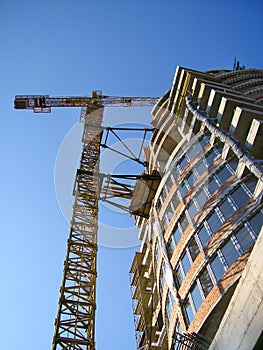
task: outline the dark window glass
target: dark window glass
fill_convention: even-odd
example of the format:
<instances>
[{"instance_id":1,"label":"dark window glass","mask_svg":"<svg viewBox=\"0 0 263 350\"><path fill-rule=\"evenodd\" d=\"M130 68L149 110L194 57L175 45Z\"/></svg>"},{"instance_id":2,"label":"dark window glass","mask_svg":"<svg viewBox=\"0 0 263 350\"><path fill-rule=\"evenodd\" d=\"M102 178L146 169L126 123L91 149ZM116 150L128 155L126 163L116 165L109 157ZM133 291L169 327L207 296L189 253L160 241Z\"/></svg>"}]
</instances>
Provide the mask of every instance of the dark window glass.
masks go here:
<instances>
[{"instance_id":1,"label":"dark window glass","mask_svg":"<svg viewBox=\"0 0 263 350\"><path fill-rule=\"evenodd\" d=\"M167 219L165 215L161 221L163 230L164 231L165 231L168 225Z\"/></svg>"},{"instance_id":2,"label":"dark window glass","mask_svg":"<svg viewBox=\"0 0 263 350\"><path fill-rule=\"evenodd\" d=\"M204 205L207 200L208 197L207 196L204 190L202 190L204 189L200 190L196 196L196 199L200 208L201 209Z\"/></svg>"},{"instance_id":3,"label":"dark window glass","mask_svg":"<svg viewBox=\"0 0 263 350\"><path fill-rule=\"evenodd\" d=\"M201 296L199 288L197 284L195 284L195 285L191 293L191 294L194 304L196 311L198 310L201 305L203 301L202 296Z\"/></svg>"},{"instance_id":4,"label":"dark window glass","mask_svg":"<svg viewBox=\"0 0 263 350\"><path fill-rule=\"evenodd\" d=\"M194 317L194 313L192 307L190 303L189 298L187 298L185 304L185 310L187 318L187 322L188 326L190 325Z\"/></svg>"},{"instance_id":5,"label":"dark window glass","mask_svg":"<svg viewBox=\"0 0 263 350\"><path fill-rule=\"evenodd\" d=\"M227 198L226 200L221 203L219 207L219 208L225 219L227 219L233 214L234 210L232 206L228 200Z\"/></svg>"},{"instance_id":6,"label":"dark window glass","mask_svg":"<svg viewBox=\"0 0 263 350\"><path fill-rule=\"evenodd\" d=\"M184 279L183 273L180 266L179 266L176 271L175 276L176 274L176 279L179 287L180 287Z\"/></svg>"},{"instance_id":7,"label":"dark window glass","mask_svg":"<svg viewBox=\"0 0 263 350\"><path fill-rule=\"evenodd\" d=\"M220 187L219 185L213 177L212 180L211 178L208 184L208 188L209 192L211 195Z\"/></svg>"},{"instance_id":8,"label":"dark window glass","mask_svg":"<svg viewBox=\"0 0 263 350\"><path fill-rule=\"evenodd\" d=\"M207 220L208 223L210 227L213 234L217 232L219 228L222 224L216 212L214 212Z\"/></svg>"},{"instance_id":9,"label":"dark window glass","mask_svg":"<svg viewBox=\"0 0 263 350\"><path fill-rule=\"evenodd\" d=\"M217 153L213 150L209 152L206 156L206 160L209 165L212 165L214 161L215 157L216 159Z\"/></svg>"},{"instance_id":10,"label":"dark window glass","mask_svg":"<svg viewBox=\"0 0 263 350\"><path fill-rule=\"evenodd\" d=\"M184 198L188 191L188 189L185 182L184 184L183 182L183 184L180 189L180 190L182 197L183 198Z\"/></svg>"},{"instance_id":11,"label":"dark window glass","mask_svg":"<svg viewBox=\"0 0 263 350\"><path fill-rule=\"evenodd\" d=\"M181 229L182 229L182 233L184 233L189 223L187 218L185 214L183 214L180 219Z\"/></svg>"},{"instance_id":12,"label":"dark window glass","mask_svg":"<svg viewBox=\"0 0 263 350\"><path fill-rule=\"evenodd\" d=\"M258 235L259 234L262 227L263 219L263 215L261 211L259 212L248 221L253 230L256 235Z\"/></svg>"},{"instance_id":13,"label":"dark window glass","mask_svg":"<svg viewBox=\"0 0 263 350\"><path fill-rule=\"evenodd\" d=\"M192 172L191 172L187 179L189 185L191 188L194 184L196 180L197 179L195 174Z\"/></svg>"},{"instance_id":14,"label":"dark window glass","mask_svg":"<svg viewBox=\"0 0 263 350\"><path fill-rule=\"evenodd\" d=\"M179 228L177 227L179 226L175 226L175 227L172 233L176 244L178 244L179 241L181 237L181 232Z\"/></svg>"},{"instance_id":15,"label":"dark window glass","mask_svg":"<svg viewBox=\"0 0 263 350\"><path fill-rule=\"evenodd\" d=\"M174 182L171 176L170 175L167 179L166 184L168 191L170 191L174 183Z\"/></svg>"},{"instance_id":16,"label":"dark window glass","mask_svg":"<svg viewBox=\"0 0 263 350\"><path fill-rule=\"evenodd\" d=\"M160 274L161 282L161 286L163 287L165 279L166 269L166 265L164 264L162 264L161 272Z\"/></svg>"},{"instance_id":17,"label":"dark window glass","mask_svg":"<svg viewBox=\"0 0 263 350\"><path fill-rule=\"evenodd\" d=\"M205 296L205 298L211 289L212 289L213 285L213 284L207 269L205 268L201 275L200 275L199 279Z\"/></svg>"},{"instance_id":18,"label":"dark window glass","mask_svg":"<svg viewBox=\"0 0 263 350\"><path fill-rule=\"evenodd\" d=\"M254 241L251 236L249 232L245 226L244 226L235 234L238 241L244 252L245 251L254 243Z\"/></svg>"},{"instance_id":19,"label":"dark window glass","mask_svg":"<svg viewBox=\"0 0 263 350\"><path fill-rule=\"evenodd\" d=\"M195 157L198 153L198 147L197 149L196 145L193 145L189 151L187 152L188 156L191 160L195 158Z\"/></svg>"},{"instance_id":20,"label":"dark window glass","mask_svg":"<svg viewBox=\"0 0 263 350\"><path fill-rule=\"evenodd\" d=\"M251 193L254 193L254 191L256 187L256 185L258 180L255 175L250 176L245 182L244 182L246 186L247 186Z\"/></svg>"},{"instance_id":21,"label":"dark window glass","mask_svg":"<svg viewBox=\"0 0 263 350\"><path fill-rule=\"evenodd\" d=\"M177 193L174 193L173 198L172 196L171 202L172 202L175 209L176 209L179 204L181 201L178 197Z\"/></svg>"},{"instance_id":22,"label":"dark window glass","mask_svg":"<svg viewBox=\"0 0 263 350\"><path fill-rule=\"evenodd\" d=\"M208 137L205 135L198 140L201 147L202 148L206 147L205 146L209 141Z\"/></svg>"},{"instance_id":23,"label":"dark window glass","mask_svg":"<svg viewBox=\"0 0 263 350\"><path fill-rule=\"evenodd\" d=\"M181 171L183 171L183 170L186 166L188 163L188 159L187 161L186 156L184 156L181 160L178 165L180 166Z\"/></svg>"},{"instance_id":24,"label":"dark window glass","mask_svg":"<svg viewBox=\"0 0 263 350\"><path fill-rule=\"evenodd\" d=\"M172 256L174 251L176 247L175 243L172 237L171 237L168 242L168 251L170 255L170 257Z\"/></svg>"},{"instance_id":25,"label":"dark window glass","mask_svg":"<svg viewBox=\"0 0 263 350\"><path fill-rule=\"evenodd\" d=\"M170 222L171 218L172 219L174 212L171 206L171 205L170 203L167 207L166 211L166 215L169 222Z\"/></svg>"},{"instance_id":26,"label":"dark window glass","mask_svg":"<svg viewBox=\"0 0 263 350\"><path fill-rule=\"evenodd\" d=\"M234 245L232 241L233 240L229 240L221 249L222 252L229 267L236 261L239 256L239 254Z\"/></svg>"},{"instance_id":27,"label":"dark window glass","mask_svg":"<svg viewBox=\"0 0 263 350\"><path fill-rule=\"evenodd\" d=\"M185 253L182 258L181 261L185 275L186 275L191 266L191 265L190 261L186 252Z\"/></svg>"},{"instance_id":28,"label":"dark window glass","mask_svg":"<svg viewBox=\"0 0 263 350\"><path fill-rule=\"evenodd\" d=\"M171 173L174 178L174 180L176 180L180 174L180 172L177 166L178 165L175 165L171 172Z\"/></svg>"},{"instance_id":29,"label":"dark window glass","mask_svg":"<svg viewBox=\"0 0 263 350\"><path fill-rule=\"evenodd\" d=\"M224 267L218 255L216 255L216 257L212 260L210 265L217 281L219 281L225 272Z\"/></svg>"},{"instance_id":30,"label":"dark window glass","mask_svg":"<svg viewBox=\"0 0 263 350\"><path fill-rule=\"evenodd\" d=\"M199 238L203 247L207 244L206 243L210 240L210 237L205 227L206 226L201 226L203 227L199 230L198 235Z\"/></svg>"},{"instance_id":31,"label":"dark window glass","mask_svg":"<svg viewBox=\"0 0 263 350\"><path fill-rule=\"evenodd\" d=\"M195 202L191 202L190 206L188 207L188 211L189 215L191 218L193 220L198 211L194 203Z\"/></svg>"},{"instance_id":32,"label":"dark window glass","mask_svg":"<svg viewBox=\"0 0 263 350\"><path fill-rule=\"evenodd\" d=\"M199 253L200 251L196 242L195 238L193 237L190 241L188 245L189 252L192 259L192 261L194 261L196 257Z\"/></svg>"},{"instance_id":33,"label":"dark window glass","mask_svg":"<svg viewBox=\"0 0 263 350\"><path fill-rule=\"evenodd\" d=\"M232 170L235 172L237 168L239 162L237 156L234 156L228 163Z\"/></svg>"},{"instance_id":34,"label":"dark window glass","mask_svg":"<svg viewBox=\"0 0 263 350\"><path fill-rule=\"evenodd\" d=\"M224 148L224 143L218 139L215 140L215 145L216 149L218 152L218 153L222 154L223 146Z\"/></svg>"},{"instance_id":35,"label":"dark window glass","mask_svg":"<svg viewBox=\"0 0 263 350\"><path fill-rule=\"evenodd\" d=\"M240 207L244 205L249 199L250 198L249 196L242 187L238 187L235 191L231 193L231 196L234 200L238 207Z\"/></svg>"},{"instance_id":36,"label":"dark window glass","mask_svg":"<svg viewBox=\"0 0 263 350\"><path fill-rule=\"evenodd\" d=\"M157 201L156 208L158 212L161 210L162 203L161 202L160 197Z\"/></svg>"},{"instance_id":37,"label":"dark window glass","mask_svg":"<svg viewBox=\"0 0 263 350\"><path fill-rule=\"evenodd\" d=\"M204 162L202 160L196 167L196 169L199 175L201 175L208 170L207 169L207 168Z\"/></svg>"},{"instance_id":38,"label":"dark window glass","mask_svg":"<svg viewBox=\"0 0 263 350\"><path fill-rule=\"evenodd\" d=\"M171 293L169 292L168 296L167 297L167 310L168 318L170 318L174 302L174 299Z\"/></svg>"},{"instance_id":39,"label":"dark window glass","mask_svg":"<svg viewBox=\"0 0 263 350\"><path fill-rule=\"evenodd\" d=\"M224 184L227 179L232 176L231 172L230 171L227 167L223 167L217 174L217 176L219 179L222 185L223 184Z\"/></svg>"},{"instance_id":40,"label":"dark window glass","mask_svg":"<svg viewBox=\"0 0 263 350\"><path fill-rule=\"evenodd\" d=\"M158 261L159 257L159 249L158 245L156 245L155 256L156 263Z\"/></svg>"}]
</instances>

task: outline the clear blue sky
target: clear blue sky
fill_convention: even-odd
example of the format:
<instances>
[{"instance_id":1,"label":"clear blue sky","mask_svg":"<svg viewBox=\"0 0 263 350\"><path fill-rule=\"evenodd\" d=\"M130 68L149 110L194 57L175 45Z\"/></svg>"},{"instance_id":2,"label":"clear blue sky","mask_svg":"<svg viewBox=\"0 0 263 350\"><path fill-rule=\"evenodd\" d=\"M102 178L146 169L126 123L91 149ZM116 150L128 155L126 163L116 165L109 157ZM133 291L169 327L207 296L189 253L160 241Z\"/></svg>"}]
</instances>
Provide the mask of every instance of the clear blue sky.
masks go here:
<instances>
[{"instance_id":1,"label":"clear blue sky","mask_svg":"<svg viewBox=\"0 0 263 350\"><path fill-rule=\"evenodd\" d=\"M65 110L57 109L50 115L34 115L29 111L13 111L13 99L16 94L86 95L95 89L101 89L105 94L121 96L160 96L170 87L176 66L181 65L196 69L232 68L235 56L247 67L263 68L262 26L263 4L261 0L244 1L178 0L136 0L132 1L58 0L0 0L0 104L2 132L1 137L1 246L0 259L1 290L0 348L6 350L45 350L50 348L53 332L53 324L56 313L67 237L69 229L57 203L54 185L54 172L57 153L66 134L78 120L80 111L73 109ZM115 249L100 247L99 257L98 304L96 336L97 350L135 350L134 330L128 279L128 272L135 248Z\"/></svg>"}]
</instances>

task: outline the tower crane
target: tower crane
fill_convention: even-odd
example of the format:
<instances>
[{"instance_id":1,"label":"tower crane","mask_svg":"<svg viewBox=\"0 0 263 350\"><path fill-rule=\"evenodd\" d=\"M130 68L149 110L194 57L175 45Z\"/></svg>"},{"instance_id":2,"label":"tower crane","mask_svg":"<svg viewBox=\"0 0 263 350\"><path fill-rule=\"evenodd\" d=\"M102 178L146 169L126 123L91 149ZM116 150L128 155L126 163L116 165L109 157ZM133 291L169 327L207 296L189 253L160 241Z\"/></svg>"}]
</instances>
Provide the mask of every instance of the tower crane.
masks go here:
<instances>
[{"instance_id":1,"label":"tower crane","mask_svg":"<svg viewBox=\"0 0 263 350\"><path fill-rule=\"evenodd\" d=\"M98 244L97 236L98 228L98 205L100 186L99 168L100 151L102 132L103 109L107 106L114 106L129 107L138 106L142 107L151 106L157 103L158 99L150 97L114 97L102 95L101 91L93 91L92 97L51 97L47 95L20 95L15 97L14 109L31 109L36 113L50 113L52 107L81 107L81 118L84 122L84 126L82 142L82 152L79 169L77 171L74 192L75 197L65 260L57 314L55 321L55 329L51 350L68 349L95 350L95 321L96 299L96 281L97 271L96 267Z\"/></svg>"}]
</instances>

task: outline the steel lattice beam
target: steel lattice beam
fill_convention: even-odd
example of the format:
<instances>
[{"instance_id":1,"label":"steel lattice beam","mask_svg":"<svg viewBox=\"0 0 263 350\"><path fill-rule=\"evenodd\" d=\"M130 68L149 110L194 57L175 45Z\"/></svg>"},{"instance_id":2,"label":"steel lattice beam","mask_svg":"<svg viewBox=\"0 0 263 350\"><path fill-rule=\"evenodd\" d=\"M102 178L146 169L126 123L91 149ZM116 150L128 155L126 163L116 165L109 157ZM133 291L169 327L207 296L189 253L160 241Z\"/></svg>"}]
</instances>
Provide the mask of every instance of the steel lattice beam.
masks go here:
<instances>
[{"instance_id":1,"label":"steel lattice beam","mask_svg":"<svg viewBox=\"0 0 263 350\"><path fill-rule=\"evenodd\" d=\"M101 136L101 125L103 113L103 108L95 110L91 110L86 114L84 127L83 140L83 150L75 190L75 201L74 205L63 276L63 280L60 295L58 313L55 323L55 331L53 341L53 350L64 349L80 349L91 350L95 349L94 330L95 330L96 290L96 267L97 245L98 217L98 202L99 178L92 175L99 171L100 144Z\"/></svg>"}]
</instances>

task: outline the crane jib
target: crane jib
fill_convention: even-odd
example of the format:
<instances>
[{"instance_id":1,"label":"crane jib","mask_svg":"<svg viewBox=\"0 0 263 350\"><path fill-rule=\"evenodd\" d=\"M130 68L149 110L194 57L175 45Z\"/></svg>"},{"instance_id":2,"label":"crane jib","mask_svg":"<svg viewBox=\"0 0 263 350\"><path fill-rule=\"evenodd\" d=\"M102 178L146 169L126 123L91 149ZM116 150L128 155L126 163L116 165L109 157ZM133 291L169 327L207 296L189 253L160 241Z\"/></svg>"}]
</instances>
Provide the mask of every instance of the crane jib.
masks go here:
<instances>
[{"instance_id":1,"label":"crane jib","mask_svg":"<svg viewBox=\"0 0 263 350\"><path fill-rule=\"evenodd\" d=\"M31 109L35 112L42 113L50 112L52 107L99 107L114 106L129 107L142 106L142 107L155 105L158 101L158 98L154 97L119 97L105 96L101 95L96 92L90 97L82 96L84 97L51 97L48 95L18 95L15 97L14 106L15 109Z\"/></svg>"}]
</instances>

